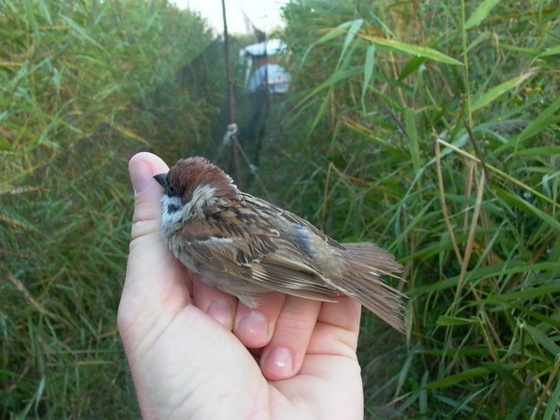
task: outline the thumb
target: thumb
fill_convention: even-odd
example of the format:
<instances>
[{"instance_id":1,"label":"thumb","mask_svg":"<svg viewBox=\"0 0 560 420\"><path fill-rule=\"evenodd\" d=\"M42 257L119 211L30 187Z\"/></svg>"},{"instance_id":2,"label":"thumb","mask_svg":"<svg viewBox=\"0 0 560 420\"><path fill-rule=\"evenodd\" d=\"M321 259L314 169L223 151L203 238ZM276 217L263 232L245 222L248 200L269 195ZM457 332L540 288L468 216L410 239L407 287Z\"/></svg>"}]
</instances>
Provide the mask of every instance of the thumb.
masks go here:
<instances>
[{"instance_id":1,"label":"thumb","mask_svg":"<svg viewBox=\"0 0 560 420\"><path fill-rule=\"evenodd\" d=\"M147 152L143 152L137 154L132 157L129 163L129 171L135 196L133 223L132 240L136 239L154 230L153 229L152 223L149 223L149 228L138 231L139 226L138 221L142 226L143 222L155 222L160 223L162 190L160 185L153 178L153 176L160 173L166 173L169 169L165 162L155 155Z\"/></svg>"},{"instance_id":2,"label":"thumb","mask_svg":"<svg viewBox=\"0 0 560 420\"><path fill-rule=\"evenodd\" d=\"M163 192L161 186L152 178L155 174L166 173L169 169L165 162L155 155L145 152L134 155L129 162L129 171L135 194L134 201L134 210L130 249L127 266L125 282L119 307L118 320L119 329L124 339L128 334L141 335L145 333L139 326L149 327L157 318L169 316L185 307L190 300L189 291L190 277L187 271L174 257L162 240L160 231L161 221L161 199Z\"/></svg>"}]
</instances>

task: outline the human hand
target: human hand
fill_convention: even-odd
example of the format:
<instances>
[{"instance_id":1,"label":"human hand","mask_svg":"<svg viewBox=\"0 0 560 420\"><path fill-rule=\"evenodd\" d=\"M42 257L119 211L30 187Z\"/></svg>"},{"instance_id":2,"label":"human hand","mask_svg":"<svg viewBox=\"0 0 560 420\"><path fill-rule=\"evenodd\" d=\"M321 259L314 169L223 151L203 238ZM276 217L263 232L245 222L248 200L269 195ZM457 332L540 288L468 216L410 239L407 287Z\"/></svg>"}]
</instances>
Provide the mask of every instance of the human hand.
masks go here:
<instances>
[{"instance_id":1,"label":"human hand","mask_svg":"<svg viewBox=\"0 0 560 420\"><path fill-rule=\"evenodd\" d=\"M161 187L151 176L168 170L167 165L154 154L140 153L131 158L129 169L135 191L135 202L132 233L126 278L118 313L118 326L134 382L141 411L144 418L307 418L361 418L363 414L362 386L356 352L360 313L360 305L348 298L342 296L337 303L323 303L275 293L262 294L258 309L247 308L235 298L193 279L188 270L176 260L161 239Z\"/></svg>"}]
</instances>

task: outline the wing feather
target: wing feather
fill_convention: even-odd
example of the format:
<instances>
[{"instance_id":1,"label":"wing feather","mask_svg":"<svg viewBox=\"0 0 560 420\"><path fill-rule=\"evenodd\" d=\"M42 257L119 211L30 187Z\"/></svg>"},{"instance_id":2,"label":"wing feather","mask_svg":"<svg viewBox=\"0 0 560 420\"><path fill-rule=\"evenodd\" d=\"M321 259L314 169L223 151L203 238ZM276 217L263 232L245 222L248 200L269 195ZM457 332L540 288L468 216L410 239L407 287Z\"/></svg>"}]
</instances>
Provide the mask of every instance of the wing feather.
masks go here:
<instances>
[{"instance_id":1,"label":"wing feather","mask_svg":"<svg viewBox=\"0 0 560 420\"><path fill-rule=\"evenodd\" d=\"M315 235L335 246L343 247L306 221L291 213L284 211L250 195L243 194L242 200L222 211L207 215L206 219L191 222L184 225L182 234L189 240L187 253L201 267L210 267L210 275L232 281L236 281L236 287L240 287L243 282L249 282L246 292L253 293L275 291L312 299L329 300L328 296L337 296L338 292L326 282L320 268L315 266L312 247L310 245L308 235Z\"/></svg>"}]
</instances>

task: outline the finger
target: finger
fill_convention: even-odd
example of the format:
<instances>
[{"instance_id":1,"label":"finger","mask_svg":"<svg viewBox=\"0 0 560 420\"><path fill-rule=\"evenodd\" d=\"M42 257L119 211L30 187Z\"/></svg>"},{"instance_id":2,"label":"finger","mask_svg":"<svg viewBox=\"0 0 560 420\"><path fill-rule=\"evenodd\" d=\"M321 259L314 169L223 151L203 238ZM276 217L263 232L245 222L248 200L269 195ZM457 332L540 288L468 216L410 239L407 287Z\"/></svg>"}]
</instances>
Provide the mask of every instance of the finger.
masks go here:
<instances>
[{"instance_id":1,"label":"finger","mask_svg":"<svg viewBox=\"0 0 560 420\"><path fill-rule=\"evenodd\" d=\"M308 354L325 354L345 356L355 360L360 325L361 309L361 305L349 297L343 296L333 303L323 303L319 312L316 325L307 350Z\"/></svg>"},{"instance_id":2,"label":"finger","mask_svg":"<svg viewBox=\"0 0 560 420\"><path fill-rule=\"evenodd\" d=\"M264 293L258 296L258 307L252 308L239 302L234 320L234 327L233 331L236 336L246 347L253 348L263 347L268 344L273 334L277 320L286 299L286 295L278 292L272 292L268 293Z\"/></svg>"},{"instance_id":3,"label":"finger","mask_svg":"<svg viewBox=\"0 0 560 420\"><path fill-rule=\"evenodd\" d=\"M208 285L196 278L193 282L193 299L195 306L205 312L221 324L230 331L232 330L235 311L237 306L237 298Z\"/></svg>"},{"instance_id":4,"label":"finger","mask_svg":"<svg viewBox=\"0 0 560 420\"><path fill-rule=\"evenodd\" d=\"M288 379L296 375L302 366L305 355L314 330L321 306L321 302L289 296L286 301L278 318L272 339L264 350L260 360L261 369L265 377L270 380L276 381Z\"/></svg>"},{"instance_id":5,"label":"finger","mask_svg":"<svg viewBox=\"0 0 560 420\"><path fill-rule=\"evenodd\" d=\"M135 193L134 211L131 242L125 283L119 307L118 320L119 329L126 334L135 334L142 335L163 312L171 316L186 305L190 301L188 283L190 277L188 271L174 258L161 239L160 227L162 190L158 183L151 177L155 174L169 171L167 165L158 157L149 153L139 153L130 159L129 170Z\"/></svg>"}]
</instances>

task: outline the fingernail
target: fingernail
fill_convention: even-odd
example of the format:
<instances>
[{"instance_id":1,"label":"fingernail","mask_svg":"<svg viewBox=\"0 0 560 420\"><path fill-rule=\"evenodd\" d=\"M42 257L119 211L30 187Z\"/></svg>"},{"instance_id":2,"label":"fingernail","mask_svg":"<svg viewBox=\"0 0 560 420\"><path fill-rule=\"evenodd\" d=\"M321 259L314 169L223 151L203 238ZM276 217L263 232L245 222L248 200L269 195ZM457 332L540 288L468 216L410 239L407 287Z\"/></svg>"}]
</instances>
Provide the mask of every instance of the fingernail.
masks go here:
<instances>
[{"instance_id":1,"label":"fingernail","mask_svg":"<svg viewBox=\"0 0 560 420\"><path fill-rule=\"evenodd\" d=\"M278 347L271 350L269 354L266 357L265 361L268 370L274 373L279 376L283 376L291 374L293 369L293 358L292 354L288 348L282 347Z\"/></svg>"},{"instance_id":2,"label":"fingernail","mask_svg":"<svg viewBox=\"0 0 560 420\"><path fill-rule=\"evenodd\" d=\"M133 187L135 195L137 195L146 189L150 184L152 180L151 166L144 162L136 162L136 164L130 168L130 174Z\"/></svg>"},{"instance_id":3,"label":"fingernail","mask_svg":"<svg viewBox=\"0 0 560 420\"><path fill-rule=\"evenodd\" d=\"M244 317L243 317L236 327L236 333L243 336L243 338L251 341L252 342L259 342L268 339L268 321L261 313L252 311Z\"/></svg>"},{"instance_id":4,"label":"fingernail","mask_svg":"<svg viewBox=\"0 0 560 420\"><path fill-rule=\"evenodd\" d=\"M230 304L226 300L222 299L215 299L212 303L207 309L207 313L213 318L225 327L231 329L232 322L233 316L233 310Z\"/></svg>"}]
</instances>

